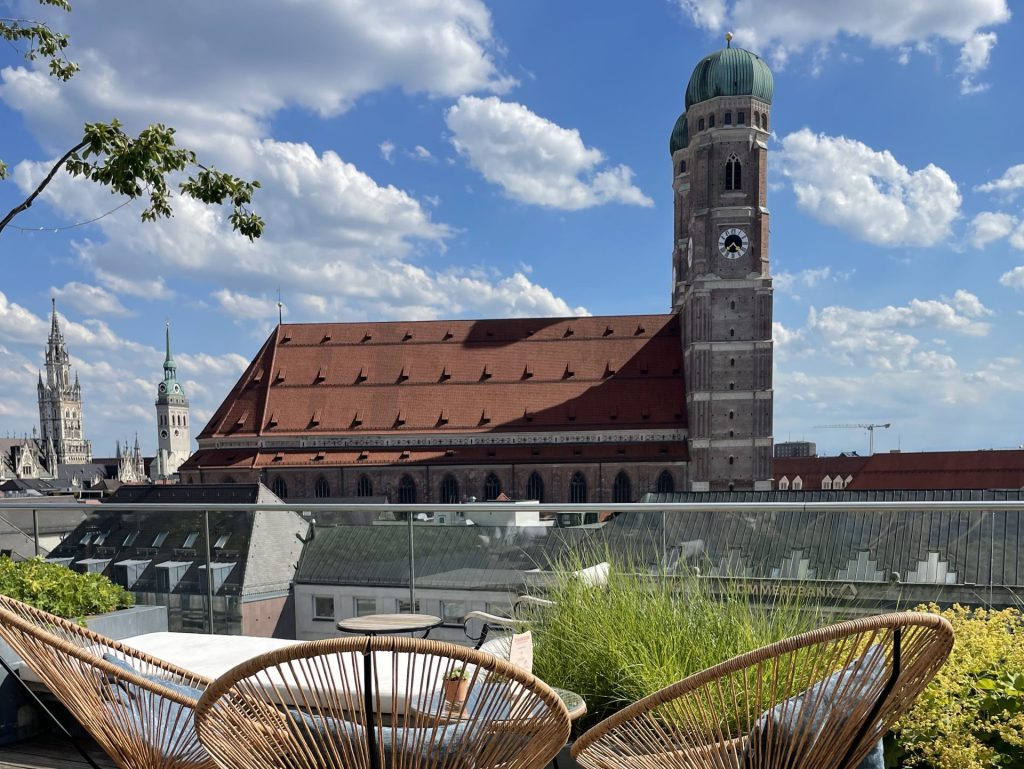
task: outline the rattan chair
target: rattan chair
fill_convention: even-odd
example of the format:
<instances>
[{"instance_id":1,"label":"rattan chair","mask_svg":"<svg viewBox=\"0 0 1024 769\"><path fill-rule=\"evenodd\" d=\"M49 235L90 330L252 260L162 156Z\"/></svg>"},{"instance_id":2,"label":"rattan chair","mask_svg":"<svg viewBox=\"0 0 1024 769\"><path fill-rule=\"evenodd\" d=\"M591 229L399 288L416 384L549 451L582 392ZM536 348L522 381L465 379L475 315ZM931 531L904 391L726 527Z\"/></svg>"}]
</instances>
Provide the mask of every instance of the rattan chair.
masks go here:
<instances>
[{"instance_id":1,"label":"rattan chair","mask_svg":"<svg viewBox=\"0 0 1024 769\"><path fill-rule=\"evenodd\" d=\"M851 769L869 757L877 762L881 737L922 691L948 656L954 640L951 625L938 615L908 612L858 619L815 630L742 655L691 676L629 706L593 727L575 742L571 755L586 769L650 768L721 769Z\"/></svg>"},{"instance_id":2,"label":"rattan chair","mask_svg":"<svg viewBox=\"0 0 1024 769\"><path fill-rule=\"evenodd\" d=\"M0 635L121 769L211 769L215 766L198 741L192 722L200 690L209 685L209 680L177 666L152 657L78 625L5 596L0 596Z\"/></svg>"},{"instance_id":3,"label":"rattan chair","mask_svg":"<svg viewBox=\"0 0 1024 769\"><path fill-rule=\"evenodd\" d=\"M402 637L385 636L368 638L343 638L309 642L283 648L242 663L213 682L198 704L195 723L203 745L222 767L292 769L419 769L447 767L525 769L547 765L567 741L570 726L567 711L558 696L541 680L491 655L447 643ZM458 667L470 677L465 708L448 705L441 690L444 677Z\"/></svg>"}]
</instances>

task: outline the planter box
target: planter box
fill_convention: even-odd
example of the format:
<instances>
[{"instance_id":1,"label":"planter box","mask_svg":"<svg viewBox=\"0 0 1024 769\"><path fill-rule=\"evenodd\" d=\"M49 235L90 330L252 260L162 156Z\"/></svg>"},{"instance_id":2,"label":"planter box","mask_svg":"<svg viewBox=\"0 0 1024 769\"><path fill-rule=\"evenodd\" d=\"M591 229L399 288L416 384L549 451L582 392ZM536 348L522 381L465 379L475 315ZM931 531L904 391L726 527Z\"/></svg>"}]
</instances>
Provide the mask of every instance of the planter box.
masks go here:
<instances>
[{"instance_id":1,"label":"planter box","mask_svg":"<svg viewBox=\"0 0 1024 769\"><path fill-rule=\"evenodd\" d=\"M0 746L37 736L49 726L48 720L22 688L6 671L0 668ZM85 625L93 630L116 640L152 632L166 631L168 627L166 606L137 606L131 608L86 618ZM17 672L24 663L20 659L6 643L0 641L0 656Z\"/></svg>"}]
</instances>

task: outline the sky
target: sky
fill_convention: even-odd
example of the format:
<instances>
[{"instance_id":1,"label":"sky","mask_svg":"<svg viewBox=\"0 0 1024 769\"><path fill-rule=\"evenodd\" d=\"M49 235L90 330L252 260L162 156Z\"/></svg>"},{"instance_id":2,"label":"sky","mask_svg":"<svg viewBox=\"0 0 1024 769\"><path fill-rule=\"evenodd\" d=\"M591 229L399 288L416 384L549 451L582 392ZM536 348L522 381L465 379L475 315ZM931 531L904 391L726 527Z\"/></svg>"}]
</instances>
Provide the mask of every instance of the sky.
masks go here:
<instances>
[{"instance_id":1,"label":"sky","mask_svg":"<svg viewBox=\"0 0 1024 769\"><path fill-rule=\"evenodd\" d=\"M703 55L722 47L725 31L770 62L775 80L769 160L770 258L775 281L775 438L816 441L820 453L867 449L867 432L821 424L892 423L875 434L875 451L1004 448L1024 445L1024 155L1015 134L1024 117L1018 82L1024 66L1024 28L1005 0L864 0L853 4L814 0L514 0L309 0L248 2L75 0L72 14L40 7L36 0L0 0L0 16L43 19L71 35L70 55L82 70L64 85L8 46L0 47L0 155L12 172L0 186L0 211L17 205L90 122L119 118L130 131L163 122L206 163L263 183L253 205L266 221L265 236L253 243L231 232L225 212L175 198L172 220L142 224L142 202L125 205L104 190L60 174L31 209L0 234L0 436L25 434L38 424L35 381L43 361L51 296L55 299L84 396L84 425L96 456L113 455L115 441L138 438L149 454L156 446L155 394L162 374L164 323L171 322L175 355L197 429L207 421L276 323L278 290L289 322L649 313L671 310L672 194L668 141L692 68Z\"/></svg>"}]
</instances>

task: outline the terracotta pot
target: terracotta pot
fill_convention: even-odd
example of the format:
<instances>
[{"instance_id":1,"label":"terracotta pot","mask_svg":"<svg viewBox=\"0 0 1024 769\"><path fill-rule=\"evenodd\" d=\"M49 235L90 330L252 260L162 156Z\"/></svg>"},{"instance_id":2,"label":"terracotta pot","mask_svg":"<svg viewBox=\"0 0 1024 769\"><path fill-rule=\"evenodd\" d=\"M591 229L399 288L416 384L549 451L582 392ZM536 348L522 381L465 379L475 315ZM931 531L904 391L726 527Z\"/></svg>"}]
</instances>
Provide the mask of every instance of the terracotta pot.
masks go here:
<instances>
[{"instance_id":1,"label":"terracotta pot","mask_svg":"<svg viewBox=\"0 0 1024 769\"><path fill-rule=\"evenodd\" d=\"M468 694L470 680L465 679L443 680L443 693L445 701L454 709L460 710L464 707Z\"/></svg>"}]
</instances>

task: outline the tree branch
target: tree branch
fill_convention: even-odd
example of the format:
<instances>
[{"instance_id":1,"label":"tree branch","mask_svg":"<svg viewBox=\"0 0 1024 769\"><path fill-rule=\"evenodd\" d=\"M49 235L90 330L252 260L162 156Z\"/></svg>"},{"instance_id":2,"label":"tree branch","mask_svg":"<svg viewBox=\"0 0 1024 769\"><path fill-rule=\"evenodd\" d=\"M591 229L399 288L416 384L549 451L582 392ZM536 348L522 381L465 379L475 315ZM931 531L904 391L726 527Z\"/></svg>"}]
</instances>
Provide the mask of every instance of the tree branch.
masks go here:
<instances>
[{"instance_id":1,"label":"tree branch","mask_svg":"<svg viewBox=\"0 0 1024 769\"><path fill-rule=\"evenodd\" d=\"M13 220L15 216L30 208L36 198L52 180L56 174L73 155L88 145L88 140L84 140L73 147L64 154L51 169L47 175L30 195L20 204L11 210L0 222L0 231L1 233L8 223Z\"/></svg>"}]
</instances>

